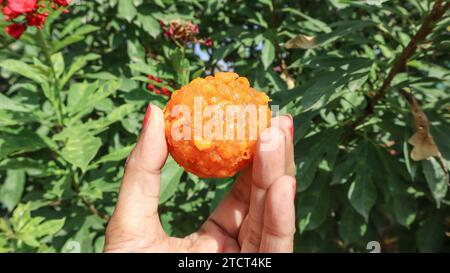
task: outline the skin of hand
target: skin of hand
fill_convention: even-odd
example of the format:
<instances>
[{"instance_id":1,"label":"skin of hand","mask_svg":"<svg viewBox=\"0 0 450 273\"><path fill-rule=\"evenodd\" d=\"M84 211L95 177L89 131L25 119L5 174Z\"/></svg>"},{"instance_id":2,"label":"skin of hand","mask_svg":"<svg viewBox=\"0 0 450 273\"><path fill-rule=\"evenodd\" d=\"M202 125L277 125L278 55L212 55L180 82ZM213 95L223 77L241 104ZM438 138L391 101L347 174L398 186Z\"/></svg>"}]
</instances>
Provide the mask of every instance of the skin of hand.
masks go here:
<instances>
[{"instance_id":1,"label":"skin of hand","mask_svg":"<svg viewBox=\"0 0 450 273\"><path fill-rule=\"evenodd\" d=\"M166 235L159 220L158 210L161 170L168 156L168 151L165 137L163 111L156 106L149 105L140 138L128 159L115 210L107 227L104 252L253 252L293 252L293 245L295 229L295 213L294 202L296 190L296 181L294 176L293 129L293 121L290 115L272 118L272 126L262 131L257 144L252 164L242 171L230 191L198 231L184 238L174 238ZM275 148L268 151L262 150L263 144L270 144Z\"/></svg>"}]
</instances>

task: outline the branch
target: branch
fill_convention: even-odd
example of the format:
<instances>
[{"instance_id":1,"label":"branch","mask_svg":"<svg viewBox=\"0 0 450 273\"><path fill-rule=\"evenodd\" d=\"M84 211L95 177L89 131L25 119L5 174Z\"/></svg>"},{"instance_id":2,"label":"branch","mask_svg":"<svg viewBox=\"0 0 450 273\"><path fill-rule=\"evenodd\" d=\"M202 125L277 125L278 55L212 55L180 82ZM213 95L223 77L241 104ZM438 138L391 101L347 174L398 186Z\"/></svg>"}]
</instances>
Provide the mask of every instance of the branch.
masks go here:
<instances>
[{"instance_id":1,"label":"branch","mask_svg":"<svg viewBox=\"0 0 450 273\"><path fill-rule=\"evenodd\" d=\"M408 60L417 50L418 46L432 31L435 25L450 7L450 3L442 4L443 0L437 0L434 5L431 11L425 19L419 30L413 38L410 41L401 54L397 59L376 95L371 99L370 99L363 115L359 116L353 123L352 122L344 134L343 139L347 139L348 136L354 132L356 128L364 122L366 118L373 114L374 108L379 101L385 97L393 80L397 74L403 71L406 66Z\"/></svg>"},{"instance_id":2,"label":"branch","mask_svg":"<svg viewBox=\"0 0 450 273\"><path fill-rule=\"evenodd\" d=\"M78 183L76 178L75 177L75 173L74 176L72 180L72 187L77 196L82 202L87 209L93 214L103 219L107 222L108 222L110 218L109 215L106 214L101 212L91 203L83 197L80 193L80 191Z\"/></svg>"},{"instance_id":3,"label":"branch","mask_svg":"<svg viewBox=\"0 0 450 273\"><path fill-rule=\"evenodd\" d=\"M58 123L57 127L59 131L63 124L62 113L62 107L61 103L60 90L61 86L57 75L55 71L54 64L51 57L51 52L47 44L46 38L43 30L37 30L37 40L40 45L46 59L47 63L49 67L54 80L54 82L52 85L53 90L52 95L55 98L50 98L50 102L53 106L56 114Z\"/></svg>"},{"instance_id":4,"label":"branch","mask_svg":"<svg viewBox=\"0 0 450 273\"><path fill-rule=\"evenodd\" d=\"M101 212L91 203L90 203L82 197L83 196L78 195L85 206L91 213L101 218L107 222L108 222L110 218L109 215L105 214Z\"/></svg>"}]
</instances>

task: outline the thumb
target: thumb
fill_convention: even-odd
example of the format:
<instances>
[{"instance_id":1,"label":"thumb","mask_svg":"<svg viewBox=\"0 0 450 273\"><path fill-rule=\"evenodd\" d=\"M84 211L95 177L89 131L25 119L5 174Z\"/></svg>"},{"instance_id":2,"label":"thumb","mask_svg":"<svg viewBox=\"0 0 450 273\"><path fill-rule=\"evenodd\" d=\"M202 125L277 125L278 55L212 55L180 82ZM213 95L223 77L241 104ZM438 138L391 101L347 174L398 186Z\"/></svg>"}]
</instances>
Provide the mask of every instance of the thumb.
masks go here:
<instances>
[{"instance_id":1,"label":"thumb","mask_svg":"<svg viewBox=\"0 0 450 273\"><path fill-rule=\"evenodd\" d=\"M153 105L149 105L145 116L142 132L134 149L128 159L115 210L107 229L107 236L117 230L128 235L151 238L161 238L164 233L159 221L157 212L159 200L160 180L160 176L161 170L167 158L168 153L164 130L164 116L162 110Z\"/></svg>"},{"instance_id":2,"label":"thumb","mask_svg":"<svg viewBox=\"0 0 450 273\"><path fill-rule=\"evenodd\" d=\"M159 173L164 165L168 155L168 151L165 137L164 124L164 115L162 110L156 106L149 104L145 116L142 127L142 131L137 144L127 161L127 170L137 167L147 174L155 173Z\"/></svg>"}]
</instances>

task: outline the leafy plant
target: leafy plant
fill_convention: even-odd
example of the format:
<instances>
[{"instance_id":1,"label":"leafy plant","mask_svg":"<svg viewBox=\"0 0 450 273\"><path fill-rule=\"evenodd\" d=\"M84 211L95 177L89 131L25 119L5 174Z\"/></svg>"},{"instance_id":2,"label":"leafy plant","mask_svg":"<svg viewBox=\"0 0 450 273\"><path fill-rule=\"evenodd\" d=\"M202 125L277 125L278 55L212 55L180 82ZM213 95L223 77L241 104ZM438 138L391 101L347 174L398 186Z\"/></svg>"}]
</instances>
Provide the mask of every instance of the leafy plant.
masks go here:
<instances>
[{"instance_id":1,"label":"leafy plant","mask_svg":"<svg viewBox=\"0 0 450 273\"><path fill-rule=\"evenodd\" d=\"M196 77L208 75L220 70L233 70L249 78L255 88L267 92L282 113L290 113L294 118L298 190L297 199L297 228L295 250L301 252L364 252L369 241L379 241L383 251L449 251L450 205L448 185L450 114L450 80L448 12L450 4L442 0L377 1L329 0L325 1L263 0L254 1L190 0L183 1L165 0L151 1L74 1L71 5L50 11L41 29L28 27L16 40L9 31L0 33L0 243L0 252L102 252L105 225L113 211L125 161L138 137L147 102L164 107L171 92ZM183 236L198 228L232 185L232 180L201 179L185 172L170 157L162 174L160 214L163 226L170 235ZM22 16L6 21L2 14L0 26L3 30Z\"/></svg>"}]
</instances>

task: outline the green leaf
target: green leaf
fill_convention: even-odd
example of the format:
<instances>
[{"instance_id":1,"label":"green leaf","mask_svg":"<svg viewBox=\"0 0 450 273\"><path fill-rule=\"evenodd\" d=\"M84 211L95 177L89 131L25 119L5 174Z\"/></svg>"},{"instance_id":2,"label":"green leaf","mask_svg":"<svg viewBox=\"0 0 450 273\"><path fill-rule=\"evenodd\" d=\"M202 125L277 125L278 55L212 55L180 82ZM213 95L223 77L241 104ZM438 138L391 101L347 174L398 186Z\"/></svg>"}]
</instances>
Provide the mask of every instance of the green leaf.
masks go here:
<instances>
[{"instance_id":1,"label":"green leaf","mask_svg":"<svg viewBox=\"0 0 450 273\"><path fill-rule=\"evenodd\" d=\"M298 178L297 179L298 181L302 181L303 182L299 184L298 189L300 191L306 190L311 184L314 180L317 169L322 159L322 155L318 153L318 154L303 155L300 162L298 166L297 174Z\"/></svg>"},{"instance_id":2,"label":"green leaf","mask_svg":"<svg viewBox=\"0 0 450 273\"><path fill-rule=\"evenodd\" d=\"M302 113L294 117L294 122L293 122L295 126L294 131L294 144L297 144L297 142L306 136L310 127L311 123L311 121L314 117L318 115L318 111L308 111L310 112Z\"/></svg>"},{"instance_id":3,"label":"green leaf","mask_svg":"<svg viewBox=\"0 0 450 273\"><path fill-rule=\"evenodd\" d=\"M134 76L136 77L132 77L131 80L135 81L139 81L147 83L149 83L152 81L147 78L149 77L141 76Z\"/></svg>"},{"instance_id":4,"label":"green leaf","mask_svg":"<svg viewBox=\"0 0 450 273\"><path fill-rule=\"evenodd\" d=\"M67 71L63 76L60 82L62 88L71 78L72 78L74 74L81 70L84 66L85 67L88 62L99 58L101 56L96 54L91 53L86 55L77 57L75 58Z\"/></svg>"},{"instance_id":5,"label":"green leaf","mask_svg":"<svg viewBox=\"0 0 450 273\"><path fill-rule=\"evenodd\" d=\"M22 229L26 224L26 223L30 221L31 217L31 206L30 202L25 204L21 203L22 204L18 204L18 205L13 212L12 216L10 220L13 228L16 232Z\"/></svg>"},{"instance_id":6,"label":"green leaf","mask_svg":"<svg viewBox=\"0 0 450 273\"><path fill-rule=\"evenodd\" d=\"M93 110L93 107L102 100L108 97L116 92L120 86L120 81L111 80L113 81L107 81L102 84L98 88L98 83L96 82L89 84L86 83L78 84L74 88L73 85L69 91L68 106L68 111L73 118L72 121L76 121Z\"/></svg>"},{"instance_id":7,"label":"green leaf","mask_svg":"<svg viewBox=\"0 0 450 273\"><path fill-rule=\"evenodd\" d=\"M403 156L407 170L410 176L413 182L416 176L417 165L414 163L410 157L410 150L408 141L405 138L405 141L403 141Z\"/></svg>"},{"instance_id":8,"label":"green leaf","mask_svg":"<svg viewBox=\"0 0 450 273\"><path fill-rule=\"evenodd\" d=\"M25 181L25 171L20 169L16 170L8 170L6 173L6 178L3 184L0 189L0 202L10 211L12 211L16 205L20 202L22 195L24 191Z\"/></svg>"},{"instance_id":9,"label":"green leaf","mask_svg":"<svg viewBox=\"0 0 450 273\"><path fill-rule=\"evenodd\" d=\"M57 40L54 42L53 51L53 52L57 52L64 48L65 47L78 42L83 41L85 37L81 35L71 35L61 40Z\"/></svg>"},{"instance_id":10,"label":"green leaf","mask_svg":"<svg viewBox=\"0 0 450 273\"><path fill-rule=\"evenodd\" d=\"M86 24L82 26L77 28L76 29L72 34L72 35L79 36L85 36L85 35L96 31L100 29L100 27L89 24Z\"/></svg>"},{"instance_id":11,"label":"green leaf","mask_svg":"<svg viewBox=\"0 0 450 273\"><path fill-rule=\"evenodd\" d=\"M65 67L64 59L62 53L58 52L60 53L53 54L51 57L51 58L56 76L58 78L61 76L64 71Z\"/></svg>"},{"instance_id":12,"label":"green leaf","mask_svg":"<svg viewBox=\"0 0 450 273\"><path fill-rule=\"evenodd\" d=\"M95 233L90 231L93 227L97 228L102 227L101 220L98 216L92 215L86 217L85 215L79 215L77 220L79 221L76 224L77 228L73 229L76 233L69 238L68 238L63 247L61 252L66 253L91 253L93 250L93 244Z\"/></svg>"},{"instance_id":13,"label":"green leaf","mask_svg":"<svg viewBox=\"0 0 450 273\"><path fill-rule=\"evenodd\" d=\"M61 218L63 219L59 219L46 221L36 227L33 233L35 233L33 235L38 238L49 235L52 235L58 232L63 227L65 222L65 218Z\"/></svg>"},{"instance_id":14,"label":"green leaf","mask_svg":"<svg viewBox=\"0 0 450 273\"><path fill-rule=\"evenodd\" d=\"M225 180L221 180L217 181L217 184L214 190L214 197L210 204L209 208L209 212L211 213L215 210L232 188L234 180L232 179L223 179Z\"/></svg>"},{"instance_id":15,"label":"green leaf","mask_svg":"<svg viewBox=\"0 0 450 273\"><path fill-rule=\"evenodd\" d=\"M67 109L68 113L73 115L75 114L83 108L81 106L89 100L88 98L93 94L98 87L98 82L91 83L83 82L81 83L75 83L71 85L69 91L68 90L67 103Z\"/></svg>"},{"instance_id":16,"label":"green leaf","mask_svg":"<svg viewBox=\"0 0 450 273\"><path fill-rule=\"evenodd\" d=\"M134 145L130 145L116 150L100 158L96 163L97 164L108 162L113 162L122 160L128 157L134 147Z\"/></svg>"},{"instance_id":17,"label":"green leaf","mask_svg":"<svg viewBox=\"0 0 450 273\"><path fill-rule=\"evenodd\" d=\"M326 65L327 69L331 68L334 69L312 80L312 83L307 83L308 86L302 99L301 103L305 111L312 109L314 110L322 108L335 98L340 96L344 93L340 91L351 81L355 81L357 79L362 79L367 80L367 75L370 70L371 61L363 58L332 58L323 60L318 59L317 62L312 62L310 66L322 65Z\"/></svg>"},{"instance_id":18,"label":"green leaf","mask_svg":"<svg viewBox=\"0 0 450 273\"><path fill-rule=\"evenodd\" d=\"M444 244L445 239L445 230L442 221L439 216L435 211L434 213L430 215L426 218L424 222L417 231L416 236L417 245L420 252L432 253L433 252L439 252Z\"/></svg>"},{"instance_id":19,"label":"green leaf","mask_svg":"<svg viewBox=\"0 0 450 273\"><path fill-rule=\"evenodd\" d=\"M386 186L381 188L388 190L387 194L389 194L388 201L386 205L390 209L385 209L392 212L395 219L398 223L406 227L410 227L413 222L415 221L417 212L417 202L414 196L408 190L408 186L403 182L404 178L401 171L402 167L395 159L378 146L372 144L369 148L368 154L371 155L368 165L373 169L376 169L379 176L374 176L374 179L386 181ZM372 160L377 160L375 161L381 165L375 165ZM376 155L376 157L372 157L372 155ZM358 158L358 160L362 160L362 158Z\"/></svg>"},{"instance_id":20,"label":"green leaf","mask_svg":"<svg viewBox=\"0 0 450 273\"><path fill-rule=\"evenodd\" d=\"M271 40L267 39L264 39L264 46L261 53L261 58L264 68L265 69L266 69L271 65L275 58L275 47Z\"/></svg>"},{"instance_id":21,"label":"green leaf","mask_svg":"<svg viewBox=\"0 0 450 273\"><path fill-rule=\"evenodd\" d=\"M12 235L13 233L13 231L10 226L8 222L5 218L0 218L0 230L2 233L6 233L8 235Z\"/></svg>"},{"instance_id":22,"label":"green leaf","mask_svg":"<svg viewBox=\"0 0 450 273\"><path fill-rule=\"evenodd\" d=\"M247 19L249 23L251 23L262 26L262 27L267 28L268 26L267 22L263 15L262 16L262 12L258 11L252 11L250 15L252 17L248 19Z\"/></svg>"},{"instance_id":23,"label":"green leaf","mask_svg":"<svg viewBox=\"0 0 450 273\"><path fill-rule=\"evenodd\" d=\"M123 120L127 116L132 113L136 110L136 105L132 104L125 104L115 108L105 117L97 120L92 120L86 123L86 126L90 128L91 129L96 130L98 131L103 129L113 123Z\"/></svg>"},{"instance_id":24,"label":"green leaf","mask_svg":"<svg viewBox=\"0 0 450 273\"><path fill-rule=\"evenodd\" d=\"M330 32L318 35L314 37L301 34L298 35L286 42L285 47L289 49L294 48L310 49L315 48L322 46L325 46L348 35L354 34L357 31L370 26L375 26L375 23L371 21L365 21L355 20L353 21L341 21L336 23L337 28Z\"/></svg>"},{"instance_id":25,"label":"green leaf","mask_svg":"<svg viewBox=\"0 0 450 273\"><path fill-rule=\"evenodd\" d=\"M355 170L356 165L356 161L360 159L359 157L358 159L357 151L352 151L354 152L349 153L347 157L337 163L335 168L333 172L333 177L331 181L331 185L338 184L344 184L348 182Z\"/></svg>"},{"instance_id":26,"label":"green leaf","mask_svg":"<svg viewBox=\"0 0 450 273\"><path fill-rule=\"evenodd\" d=\"M84 172L86 171L89 164L93 158L94 158L102 144L101 139L97 137L92 136L89 132L88 132L81 129L77 130L73 130L60 154L64 159L73 165L80 168Z\"/></svg>"},{"instance_id":27,"label":"green leaf","mask_svg":"<svg viewBox=\"0 0 450 273\"><path fill-rule=\"evenodd\" d=\"M283 12L291 13L299 16L304 19L309 24L306 24L311 30L316 31L327 32L325 33L331 32L331 28L327 26L327 24L322 21L315 18L311 17L297 9L288 7L282 9Z\"/></svg>"},{"instance_id":28,"label":"green leaf","mask_svg":"<svg viewBox=\"0 0 450 273\"><path fill-rule=\"evenodd\" d=\"M317 35L315 41L317 45L323 46L327 45L332 42L348 35L353 34L359 30L376 25L375 22L366 20L351 20L347 21L341 21L336 23L335 26L337 26L334 30L328 33L322 34Z\"/></svg>"},{"instance_id":29,"label":"green leaf","mask_svg":"<svg viewBox=\"0 0 450 273\"><path fill-rule=\"evenodd\" d=\"M178 81L181 85L186 85L189 81L189 73L190 75L189 66L189 62L187 58L185 58L183 51L178 48L172 53L171 58L172 66L174 70L176 73Z\"/></svg>"},{"instance_id":30,"label":"green leaf","mask_svg":"<svg viewBox=\"0 0 450 273\"><path fill-rule=\"evenodd\" d=\"M35 133L27 130L21 130L16 132L0 132L0 159L1 159L9 155L14 154L35 151L48 146L41 137Z\"/></svg>"},{"instance_id":31,"label":"green leaf","mask_svg":"<svg viewBox=\"0 0 450 273\"><path fill-rule=\"evenodd\" d=\"M348 198L351 204L356 210L360 214L367 220L369 215L370 211L375 204L377 197L377 190L372 180L372 171L367 163L359 159L356 169L355 177L348 191ZM367 148L365 148L365 151L362 158L367 158ZM367 144L361 144L365 146L369 144Z\"/></svg>"},{"instance_id":32,"label":"green leaf","mask_svg":"<svg viewBox=\"0 0 450 273\"><path fill-rule=\"evenodd\" d=\"M413 197L408 194L404 193L399 193L393 197L394 207L394 214L397 222L406 227L410 227L413 222L414 222L416 218L417 208L417 202Z\"/></svg>"},{"instance_id":33,"label":"green leaf","mask_svg":"<svg viewBox=\"0 0 450 273\"><path fill-rule=\"evenodd\" d=\"M338 229L339 235L344 241L345 245L355 242L359 240L366 234L367 230L367 225L365 222L364 218L359 215L352 207L346 207L341 217L338 225Z\"/></svg>"},{"instance_id":34,"label":"green leaf","mask_svg":"<svg viewBox=\"0 0 450 273\"><path fill-rule=\"evenodd\" d=\"M138 42L129 40L127 42L128 55L130 58L131 62L135 63L140 62L144 62L145 60L145 50Z\"/></svg>"},{"instance_id":35,"label":"green leaf","mask_svg":"<svg viewBox=\"0 0 450 273\"><path fill-rule=\"evenodd\" d=\"M96 181L88 183L83 183L79 191L79 196L85 200L90 203L94 203L95 201L100 200L103 198L103 187L99 186L99 184L101 184L99 180L96 180ZM116 186L112 183L110 183L111 186Z\"/></svg>"},{"instance_id":36,"label":"green leaf","mask_svg":"<svg viewBox=\"0 0 450 273\"><path fill-rule=\"evenodd\" d=\"M10 158L0 161L0 170L7 170L9 169L14 170L18 170L22 169L27 172L28 175L33 176L39 176L43 177L53 175L59 175L63 173L62 169L57 168L55 162L47 162L47 163L42 160L35 160L31 158L23 157L14 157Z\"/></svg>"},{"instance_id":37,"label":"green leaf","mask_svg":"<svg viewBox=\"0 0 450 273\"><path fill-rule=\"evenodd\" d=\"M297 190L301 192L307 189L313 182L320 164L324 160L329 165L334 162L327 162L335 156L337 151L337 144L340 138L340 130L329 129L299 141L295 148L295 158L298 158L297 163L298 163L297 176L297 181L303 181L298 183Z\"/></svg>"},{"instance_id":38,"label":"green leaf","mask_svg":"<svg viewBox=\"0 0 450 273\"><path fill-rule=\"evenodd\" d=\"M157 75L157 70L155 69L151 66L142 62L136 62L138 63L133 63L129 65L129 66L132 71L134 75L138 75L141 73L147 75Z\"/></svg>"},{"instance_id":39,"label":"green leaf","mask_svg":"<svg viewBox=\"0 0 450 273\"><path fill-rule=\"evenodd\" d=\"M279 105L280 109L282 109L287 105L303 95L307 88L307 86L303 85L304 86L299 86L294 88L290 90L282 90L278 91L271 96L272 102L275 105Z\"/></svg>"},{"instance_id":40,"label":"green leaf","mask_svg":"<svg viewBox=\"0 0 450 273\"><path fill-rule=\"evenodd\" d=\"M39 247L40 245L39 241L38 241L34 235L35 234L29 233L18 233L16 236L19 241L23 241L26 244L32 247Z\"/></svg>"},{"instance_id":41,"label":"green leaf","mask_svg":"<svg viewBox=\"0 0 450 273\"><path fill-rule=\"evenodd\" d=\"M116 81L117 79L117 77L113 74L109 72L103 71L102 72L94 73L88 73L84 74L85 78L88 79L102 80L109 81Z\"/></svg>"},{"instance_id":42,"label":"green leaf","mask_svg":"<svg viewBox=\"0 0 450 273\"><path fill-rule=\"evenodd\" d=\"M9 98L1 93L0 94L0 108L1 110L5 110L21 112L27 112L31 110L29 109L22 104L19 103Z\"/></svg>"},{"instance_id":43,"label":"green leaf","mask_svg":"<svg viewBox=\"0 0 450 273\"><path fill-rule=\"evenodd\" d=\"M298 210L297 217L299 220L299 229L301 234L306 230L313 230L319 227L326 219L330 212L331 198L329 185L324 177L319 176L321 179L315 183L304 192L300 192L297 196L298 203L297 204Z\"/></svg>"},{"instance_id":44,"label":"green leaf","mask_svg":"<svg viewBox=\"0 0 450 273\"><path fill-rule=\"evenodd\" d=\"M395 171L388 169L387 168L384 176L388 184L388 188L391 194L390 201L386 206L392 204L389 210L392 210L395 220L400 224L404 226L409 228L415 221L418 208L417 202L413 194L409 193L408 190L407 185L405 185L400 176L394 176Z\"/></svg>"},{"instance_id":45,"label":"green leaf","mask_svg":"<svg viewBox=\"0 0 450 273\"><path fill-rule=\"evenodd\" d=\"M18 60L8 59L1 62L0 63L0 67L1 67L11 72L16 73L22 76L30 79L38 83L42 83L46 82L47 78L45 74L43 74L40 70L33 66Z\"/></svg>"},{"instance_id":46,"label":"green leaf","mask_svg":"<svg viewBox=\"0 0 450 273\"><path fill-rule=\"evenodd\" d=\"M94 247L94 252L97 253L102 253L104 249L105 243L105 236L103 235L101 236L100 236L95 240Z\"/></svg>"},{"instance_id":47,"label":"green leaf","mask_svg":"<svg viewBox=\"0 0 450 273\"><path fill-rule=\"evenodd\" d=\"M160 214L160 217L161 225L165 233L169 236L173 236L173 230L171 222L175 219L173 219L173 215L170 211L165 213Z\"/></svg>"},{"instance_id":48,"label":"green leaf","mask_svg":"<svg viewBox=\"0 0 450 273\"><path fill-rule=\"evenodd\" d=\"M275 90L283 90L288 89L286 82L280 78L279 74L278 74L273 71L269 71L266 75L266 76L274 86L275 88Z\"/></svg>"},{"instance_id":49,"label":"green leaf","mask_svg":"<svg viewBox=\"0 0 450 273\"><path fill-rule=\"evenodd\" d=\"M161 204L167 201L176 191L182 175L184 171L173 159L171 156L169 156L162 170L161 177L160 194L160 198L159 203Z\"/></svg>"},{"instance_id":50,"label":"green leaf","mask_svg":"<svg viewBox=\"0 0 450 273\"><path fill-rule=\"evenodd\" d=\"M159 24L158 20L155 19L152 15L148 15L138 14L137 17L137 22L138 20L140 26L144 29L144 31L154 38L157 38L161 33L161 27Z\"/></svg>"},{"instance_id":51,"label":"green leaf","mask_svg":"<svg viewBox=\"0 0 450 273\"><path fill-rule=\"evenodd\" d=\"M448 178L442 168L439 164L436 159L432 157L432 158L422 161L422 165L424 174L429 187L438 207L440 206L441 201L445 198L448 188Z\"/></svg>"},{"instance_id":52,"label":"green leaf","mask_svg":"<svg viewBox=\"0 0 450 273\"><path fill-rule=\"evenodd\" d=\"M77 29L83 26L85 22L84 21L82 17L77 17L79 18L74 18L74 19L67 22L62 30L59 34L60 37L64 37L67 35L71 34Z\"/></svg>"},{"instance_id":53,"label":"green leaf","mask_svg":"<svg viewBox=\"0 0 450 273\"><path fill-rule=\"evenodd\" d=\"M40 247L41 245L39 239L45 236L52 235L59 231L64 224L65 219L53 220L45 221L45 218L40 216L31 217L31 211L39 208L38 204L27 203L25 204L19 204L14 211L11 219L11 223L14 230L14 235L18 241L22 241L26 244L32 247Z\"/></svg>"}]
</instances>

